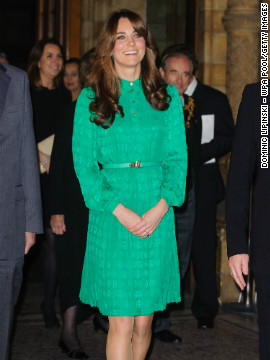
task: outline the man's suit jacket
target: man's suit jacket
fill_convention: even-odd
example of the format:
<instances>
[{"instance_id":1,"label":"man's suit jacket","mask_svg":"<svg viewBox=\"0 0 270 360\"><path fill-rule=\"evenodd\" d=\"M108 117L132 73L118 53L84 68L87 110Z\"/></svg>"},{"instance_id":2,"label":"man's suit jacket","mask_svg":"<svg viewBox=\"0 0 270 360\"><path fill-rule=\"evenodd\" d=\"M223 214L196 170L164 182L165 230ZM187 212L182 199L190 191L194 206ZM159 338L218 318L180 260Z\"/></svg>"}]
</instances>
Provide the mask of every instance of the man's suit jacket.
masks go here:
<instances>
[{"instance_id":1,"label":"man's suit jacket","mask_svg":"<svg viewBox=\"0 0 270 360\"><path fill-rule=\"evenodd\" d=\"M261 149L262 137L267 138L269 147L269 134L261 136L261 106L263 104L260 92L260 83L247 85L244 90L238 114L229 170L226 197L226 221L227 231L228 257L238 254L249 253L248 244L249 216L251 220L250 239L250 264L253 271L270 275L270 163L268 168L261 168ZM250 215L250 202L251 204L251 218ZM268 105L270 97L267 97ZM269 154L267 157L269 162ZM252 196L250 196L252 190Z\"/></svg>"},{"instance_id":2,"label":"man's suit jacket","mask_svg":"<svg viewBox=\"0 0 270 360\"><path fill-rule=\"evenodd\" d=\"M200 187L208 186L213 189L213 196L215 196L217 202L221 201L224 198L225 190L224 184L221 176L217 161L219 157L223 156L229 152L231 148L234 125L231 109L226 95L221 92L198 81L198 83L192 95L195 100L201 114L201 116L210 115L214 115L214 137L211 141L201 145L200 156L200 161L201 165L213 158L217 159L215 163L207 164L207 172L204 168L204 175L208 172L207 178L199 179L205 183L200 185Z\"/></svg>"},{"instance_id":3,"label":"man's suit jacket","mask_svg":"<svg viewBox=\"0 0 270 360\"><path fill-rule=\"evenodd\" d=\"M194 99L195 98L183 94L185 104L183 108L185 123L186 137L188 152L188 170L189 172L191 167L196 174L200 165L201 138L202 128L202 124L199 110L197 104Z\"/></svg>"},{"instance_id":4,"label":"man's suit jacket","mask_svg":"<svg viewBox=\"0 0 270 360\"><path fill-rule=\"evenodd\" d=\"M12 66L0 64L0 259L12 259L24 256L25 236L25 232L41 233L43 231L41 203L38 167L36 147L33 130L32 117L32 109L29 92L29 85L26 73Z\"/></svg>"}]
</instances>

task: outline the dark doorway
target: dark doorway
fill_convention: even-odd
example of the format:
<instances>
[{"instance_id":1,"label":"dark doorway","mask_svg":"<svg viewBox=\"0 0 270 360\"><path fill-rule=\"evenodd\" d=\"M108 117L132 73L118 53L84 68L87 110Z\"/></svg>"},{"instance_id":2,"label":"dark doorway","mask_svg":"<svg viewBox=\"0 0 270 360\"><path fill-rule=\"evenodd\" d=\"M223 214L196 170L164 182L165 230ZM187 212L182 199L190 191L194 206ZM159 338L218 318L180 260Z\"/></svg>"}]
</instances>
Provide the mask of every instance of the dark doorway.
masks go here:
<instances>
[{"instance_id":1,"label":"dark doorway","mask_svg":"<svg viewBox=\"0 0 270 360\"><path fill-rule=\"evenodd\" d=\"M196 1L194 0L147 0L146 5L146 12L147 22L152 32L159 50L161 52L168 46L178 43L183 43L194 49L196 41L195 37L197 20Z\"/></svg>"},{"instance_id":2,"label":"dark doorway","mask_svg":"<svg viewBox=\"0 0 270 360\"><path fill-rule=\"evenodd\" d=\"M11 64L20 68L26 69L27 61L29 53L35 41L36 15L36 0L7 0L1 1L0 10L0 52L5 52Z\"/></svg>"}]
</instances>

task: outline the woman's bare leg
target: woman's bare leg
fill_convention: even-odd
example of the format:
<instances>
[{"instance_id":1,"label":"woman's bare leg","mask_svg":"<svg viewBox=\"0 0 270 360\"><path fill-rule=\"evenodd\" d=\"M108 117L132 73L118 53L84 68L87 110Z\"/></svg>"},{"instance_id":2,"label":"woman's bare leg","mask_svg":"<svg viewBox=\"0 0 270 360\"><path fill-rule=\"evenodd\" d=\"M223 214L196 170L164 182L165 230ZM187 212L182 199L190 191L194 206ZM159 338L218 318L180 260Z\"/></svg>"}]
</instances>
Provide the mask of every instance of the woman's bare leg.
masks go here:
<instances>
[{"instance_id":1,"label":"woman's bare leg","mask_svg":"<svg viewBox=\"0 0 270 360\"><path fill-rule=\"evenodd\" d=\"M153 313L152 315L142 316L136 316L134 319L133 335L132 340L133 356L133 360L144 360L148 351L151 340L152 331L152 327Z\"/></svg>"},{"instance_id":2,"label":"woman's bare leg","mask_svg":"<svg viewBox=\"0 0 270 360\"><path fill-rule=\"evenodd\" d=\"M116 316L110 316L109 319L109 329L107 339L107 343L106 350L107 360L133 360L132 343L131 341L132 337L134 321L134 317Z\"/></svg>"}]
</instances>

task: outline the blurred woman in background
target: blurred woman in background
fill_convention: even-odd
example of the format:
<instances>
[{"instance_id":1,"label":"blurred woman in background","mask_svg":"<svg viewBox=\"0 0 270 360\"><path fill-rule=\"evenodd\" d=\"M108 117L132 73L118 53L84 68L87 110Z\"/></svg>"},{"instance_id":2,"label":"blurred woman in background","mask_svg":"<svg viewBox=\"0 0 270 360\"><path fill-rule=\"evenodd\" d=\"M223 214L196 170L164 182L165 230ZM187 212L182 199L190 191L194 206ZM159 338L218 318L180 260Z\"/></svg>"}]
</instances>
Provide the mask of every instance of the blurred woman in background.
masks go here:
<instances>
[{"instance_id":1,"label":"blurred woman in background","mask_svg":"<svg viewBox=\"0 0 270 360\"><path fill-rule=\"evenodd\" d=\"M64 73L63 77L64 85L71 93L72 98L72 102L76 101L81 91L81 84L79 78L79 72L80 60L77 58L71 58L65 62L64 69Z\"/></svg>"},{"instance_id":2,"label":"blurred woman in background","mask_svg":"<svg viewBox=\"0 0 270 360\"><path fill-rule=\"evenodd\" d=\"M59 326L56 315L54 302L56 286L55 244L55 238L51 230L49 222L50 218L49 205L49 184L48 175L50 167L51 152L53 141L53 136L56 130L60 108L71 101L70 92L63 87L63 69L64 53L61 45L53 39L42 39L35 44L30 53L28 67L27 71L31 86L31 96L33 108L33 115L35 132L38 149L41 177L41 185L43 206L44 226L45 234L42 239L41 244L42 268L44 285L44 299L41 305L41 310L44 317L46 328L54 328Z\"/></svg>"},{"instance_id":3,"label":"blurred woman in background","mask_svg":"<svg viewBox=\"0 0 270 360\"><path fill-rule=\"evenodd\" d=\"M65 106L61 111L59 125L55 135L50 172L50 194L51 224L52 230L56 235L56 264L57 278L59 286L60 306L63 323L59 343L60 349L70 357L77 359L87 359L88 357L82 348L77 333L77 325L80 317L83 317L92 310L86 309L87 305L81 303L79 299L79 294L84 255L85 251L88 222L88 210L85 205L78 180L75 174L72 155L72 143L73 121L76 102L78 96L81 90L81 83L79 77L79 59L73 58L65 62L64 71L64 82L65 86L72 94L72 103ZM82 76L83 83L87 82L91 69L89 66L91 57L85 56L82 62L83 69L87 69Z\"/></svg>"}]
</instances>

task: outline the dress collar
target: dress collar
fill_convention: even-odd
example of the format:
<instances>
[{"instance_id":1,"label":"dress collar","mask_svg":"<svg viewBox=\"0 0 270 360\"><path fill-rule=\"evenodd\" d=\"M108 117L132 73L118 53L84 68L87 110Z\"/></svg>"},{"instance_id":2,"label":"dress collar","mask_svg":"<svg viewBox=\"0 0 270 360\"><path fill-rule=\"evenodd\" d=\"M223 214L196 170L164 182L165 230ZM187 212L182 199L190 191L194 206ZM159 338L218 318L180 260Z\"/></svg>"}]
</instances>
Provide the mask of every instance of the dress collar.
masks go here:
<instances>
[{"instance_id":1,"label":"dress collar","mask_svg":"<svg viewBox=\"0 0 270 360\"><path fill-rule=\"evenodd\" d=\"M141 75L139 78L133 81L129 81L122 79L120 79L121 83L123 89L128 90L133 88L137 88L141 86Z\"/></svg>"}]
</instances>

